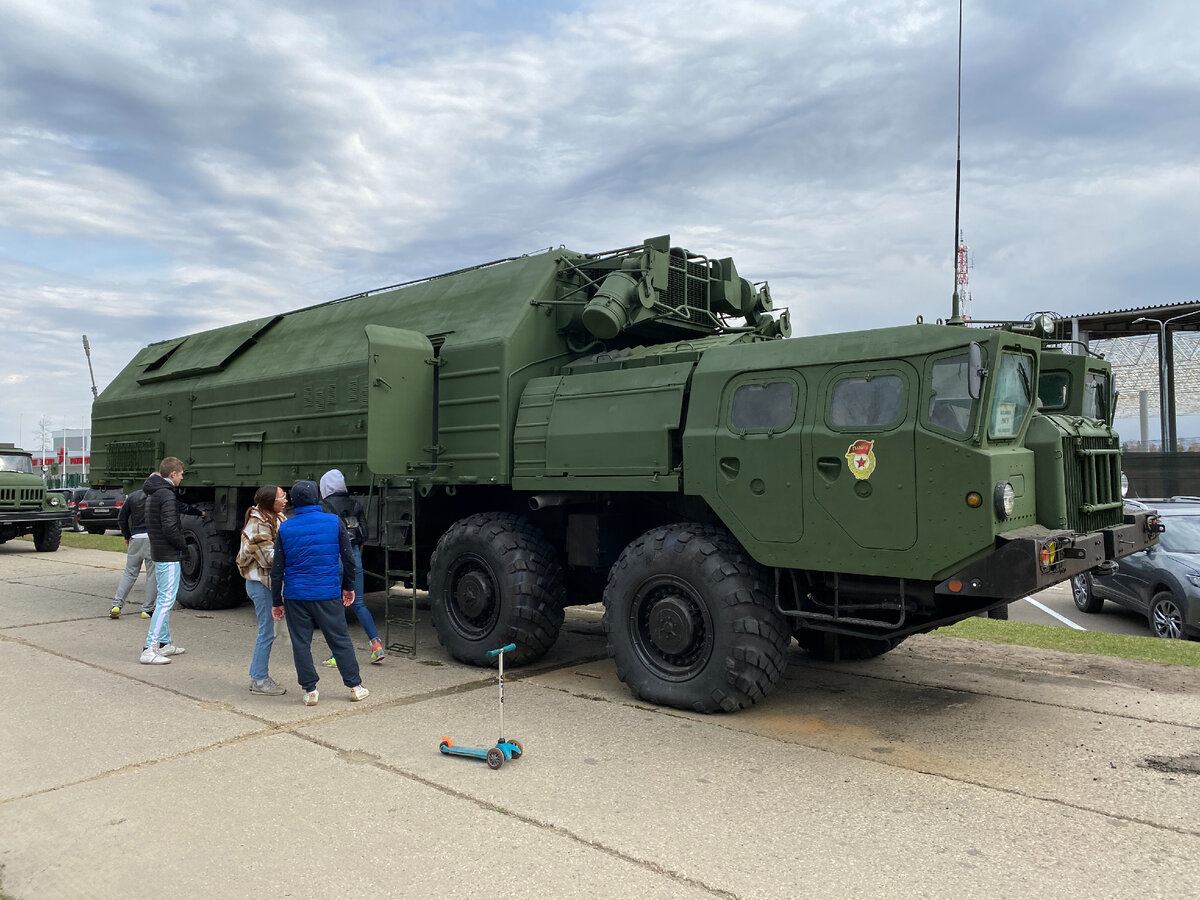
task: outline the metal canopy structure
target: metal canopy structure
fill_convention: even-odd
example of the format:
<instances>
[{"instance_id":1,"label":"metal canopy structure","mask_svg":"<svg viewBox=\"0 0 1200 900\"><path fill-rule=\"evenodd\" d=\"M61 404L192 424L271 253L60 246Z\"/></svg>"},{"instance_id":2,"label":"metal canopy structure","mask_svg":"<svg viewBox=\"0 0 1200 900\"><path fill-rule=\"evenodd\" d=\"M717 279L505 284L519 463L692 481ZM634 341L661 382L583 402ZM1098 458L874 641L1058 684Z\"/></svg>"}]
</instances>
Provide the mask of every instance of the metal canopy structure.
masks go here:
<instances>
[{"instance_id":1,"label":"metal canopy structure","mask_svg":"<svg viewBox=\"0 0 1200 900\"><path fill-rule=\"evenodd\" d=\"M1140 397L1145 391L1149 408L1160 411L1162 449L1173 453L1178 441L1177 414L1200 414L1200 300L1111 311L1060 316L1058 338L1082 342L1112 363L1121 395L1118 402L1117 417L1139 415Z\"/></svg>"}]
</instances>

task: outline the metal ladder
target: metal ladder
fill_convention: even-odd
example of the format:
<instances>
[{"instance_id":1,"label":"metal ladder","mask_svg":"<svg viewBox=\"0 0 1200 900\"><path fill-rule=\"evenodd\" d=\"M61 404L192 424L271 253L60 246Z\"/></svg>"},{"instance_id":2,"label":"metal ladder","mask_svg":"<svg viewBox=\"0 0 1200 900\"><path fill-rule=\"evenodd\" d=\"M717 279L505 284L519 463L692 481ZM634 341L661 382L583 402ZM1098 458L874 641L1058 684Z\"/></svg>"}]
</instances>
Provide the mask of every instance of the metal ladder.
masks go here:
<instances>
[{"instance_id":1,"label":"metal ladder","mask_svg":"<svg viewBox=\"0 0 1200 900\"><path fill-rule=\"evenodd\" d=\"M380 540L384 548L384 645L389 652L416 658L416 627L418 623L416 601L416 521L415 490L411 480L402 488L383 478L378 493L380 532ZM407 579L411 586L407 602L397 600L392 594L392 585Z\"/></svg>"}]
</instances>

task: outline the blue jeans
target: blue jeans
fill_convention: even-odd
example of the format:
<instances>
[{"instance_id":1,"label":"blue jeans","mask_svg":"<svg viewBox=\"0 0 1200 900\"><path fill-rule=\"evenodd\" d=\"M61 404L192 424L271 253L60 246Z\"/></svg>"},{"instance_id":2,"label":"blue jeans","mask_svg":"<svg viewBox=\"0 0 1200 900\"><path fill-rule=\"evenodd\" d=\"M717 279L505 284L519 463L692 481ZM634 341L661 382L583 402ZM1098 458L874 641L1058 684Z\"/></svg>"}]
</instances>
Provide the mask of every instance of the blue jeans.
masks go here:
<instances>
[{"instance_id":1,"label":"blue jeans","mask_svg":"<svg viewBox=\"0 0 1200 900\"><path fill-rule=\"evenodd\" d=\"M144 563L146 568L145 591L145 599L142 605L142 611L152 615L156 604L157 587L154 564L150 554L150 544L147 534L137 534L132 537L128 545L126 565L115 594L115 605L123 609L126 598L134 586Z\"/></svg>"},{"instance_id":2,"label":"blue jeans","mask_svg":"<svg viewBox=\"0 0 1200 900\"><path fill-rule=\"evenodd\" d=\"M153 643L162 644L171 644L169 614L175 602L179 587L181 574L181 563L177 561L169 562L158 562L153 563L157 585L157 596L155 609L151 619L147 637L146 647Z\"/></svg>"},{"instance_id":3,"label":"blue jeans","mask_svg":"<svg viewBox=\"0 0 1200 900\"><path fill-rule=\"evenodd\" d=\"M372 614L365 604L364 591L364 574L362 566L362 552L361 547L352 545L352 552L356 562L357 570L355 582L355 599L352 608L368 638L372 642L378 639L378 632Z\"/></svg>"},{"instance_id":4,"label":"blue jeans","mask_svg":"<svg viewBox=\"0 0 1200 900\"><path fill-rule=\"evenodd\" d=\"M252 679L261 680L269 676L269 659L274 640L274 620L272 614L272 597L270 589L258 581L246 580L246 592L254 606L257 619L257 635L250 666L249 674Z\"/></svg>"},{"instance_id":5,"label":"blue jeans","mask_svg":"<svg viewBox=\"0 0 1200 900\"><path fill-rule=\"evenodd\" d=\"M347 687L361 685L359 667L347 629L345 611L341 599L311 601L285 599L284 608L290 635L299 684L307 692L315 689L319 678L312 657L311 645L314 629L320 627L331 652L338 660L338 671Z\"/></svg>"}]
</instances>

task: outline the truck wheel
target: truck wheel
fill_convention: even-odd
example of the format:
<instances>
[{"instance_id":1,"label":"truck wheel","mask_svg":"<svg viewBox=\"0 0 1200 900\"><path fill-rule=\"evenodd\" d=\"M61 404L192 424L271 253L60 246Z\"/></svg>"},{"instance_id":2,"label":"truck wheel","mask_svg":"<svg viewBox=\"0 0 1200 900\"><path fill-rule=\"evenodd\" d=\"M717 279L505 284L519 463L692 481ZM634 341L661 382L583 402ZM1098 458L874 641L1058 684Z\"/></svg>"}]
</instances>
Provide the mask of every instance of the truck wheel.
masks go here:
<instances>
[{"instance_id":1,"label":"truck wheel","mask_svg":"<svg viewBox=\"0 0 1200 900\"><path fill-rule=\"evenodd\" d=\"M216 527L211 518L200 518L196 516L182 516L181 527L187 545L182 558L181 577L177 600L179 606L191 609L212 610L236 607L246 600L244 586L234 560L235 551L227 534Z\"/></svg>"},{"instance_id":2,"label":"truck wheel","mask_svg":"<svg viewBox=\"0 0 1200 900\"><path fill-rule=\"evenodd\" d=\"M431 620L440 642L456 660L478 666L494 666L486 652L513 642L518 648L507 656L511 665L523 665L542 657L554 643L564 620L562 572L552 547L540 530L518 515L497 512L472 515L455 523L441 536L430 562L429 588Z\"/></svg>"},{"instance_id":3,"label":"truck wheel","mask_svg":"<svg viewBox=\"0 0 1200 900\"><path fill-rule=\"evenodd\" d=\"M814 657L827 661L851 660L860 661L880 656L898 646L906 638L879 639L823 632L807 628L796 628L794 634L800 647Z\"/></svg>"},{"instance_id":4,"label":"truck wheel","mask_svg":"<svg viewBox=\"0 0 1200 900\"><path fill-rule=\"evenodd\" d=\"M36 551L41 552L53 552L60 548L62 529L62 524L56 521L36 524L33 528L33 540Z\"/></svg>"},{"instance_id":5,"label":"truck wheel","mask_svg":"<svg viewBox=\"0 0 1200 900\"><path fill-rule=\"evenodd\" d=\"M1104 605L1104 599L1095 596L1090 575L1083 573L1073 577L1071 583L1074 602L1076 606L1081 612L1093 614L1101 611Z\"/></svg>"},{"instance_id":6,"label":"truck wheel","mask_svg":"<svg viewBox=\"0 0 1200 900\"><path fill-rule=\"evenodd\" d=\"M783 673L789 633L781 615L774 610L761 569L723 528L687 522L654 529L627 546L613 567L604 596L603 626L608 639L607 650L616 663L617 674L636 697L653 703L701 712L730 711L751 706L769 693Z\"/></svg>"}]
</instances>

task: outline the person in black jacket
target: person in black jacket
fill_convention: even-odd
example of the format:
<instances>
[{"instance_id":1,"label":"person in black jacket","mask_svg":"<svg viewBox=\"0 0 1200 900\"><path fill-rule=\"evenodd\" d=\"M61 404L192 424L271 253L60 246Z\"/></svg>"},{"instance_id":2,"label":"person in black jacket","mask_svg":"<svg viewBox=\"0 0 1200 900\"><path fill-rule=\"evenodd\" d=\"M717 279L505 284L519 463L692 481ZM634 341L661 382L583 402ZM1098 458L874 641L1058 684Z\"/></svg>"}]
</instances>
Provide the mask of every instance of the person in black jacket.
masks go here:
<instances>
[{"instance_id":1,"label":"person in black jacket","mask_svg":"<svg viewBox=\"0 0 1200 900\"><path fill-rule=\"evenodd\" d=\"M181 523L181 512L203 516L203 512L178 501L177 489L184 476L184 463L176 457L165 457L157 471L148 477L142 489L145 493L145 520L157 584L157 597L144 648L140 658L141 664L166 664L186 650L171 643L169 616L178 592L181 573L181 558L186 546Z\"/></svg>"},{"instance_id":2,"label":"person in black jacket","mask_svg":"<svg viewBox=\"0 0 1200 900\"><path fill-rule=\"evenodd\" d=\"M145 511L146 493L140 489L127 496L118 515L118 525L127 545L126 567L117 587L110 615L113 619L119 618L125 602L141 571L144 562L146 568L145 599L142 605L142 618L150 618L154 610L157 586L153 561L150 555L150 545L145 523Z\"/></svg>"}]
</instances>

